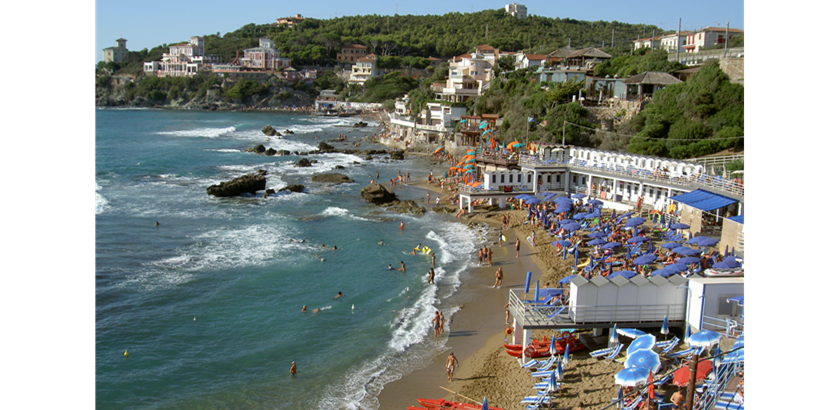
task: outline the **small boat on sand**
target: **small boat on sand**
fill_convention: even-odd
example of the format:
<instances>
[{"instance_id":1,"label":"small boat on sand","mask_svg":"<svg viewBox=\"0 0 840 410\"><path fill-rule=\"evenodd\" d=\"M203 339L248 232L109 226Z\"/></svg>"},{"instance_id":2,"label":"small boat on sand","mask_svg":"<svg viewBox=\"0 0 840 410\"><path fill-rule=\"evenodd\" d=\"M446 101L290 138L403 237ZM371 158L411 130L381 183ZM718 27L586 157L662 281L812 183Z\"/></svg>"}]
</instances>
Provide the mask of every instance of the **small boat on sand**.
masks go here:
<instances>
[{"instance_id":1,"label":"small boat on sand","mask_svg":"<svg viewBox=\"0 0 840 410\"><path fill-rule=\"evenodd\" d=\"M467 403L455 402L443 399L426 399L418 398L417 400L423 407L408 406L408 410L416 410L421 409L426 410L430 409L435 410L480 410L482 406L481 404ZM503 409L496 407L488 407L492 410L503 410Z\"/></svg>"}]
</instances>

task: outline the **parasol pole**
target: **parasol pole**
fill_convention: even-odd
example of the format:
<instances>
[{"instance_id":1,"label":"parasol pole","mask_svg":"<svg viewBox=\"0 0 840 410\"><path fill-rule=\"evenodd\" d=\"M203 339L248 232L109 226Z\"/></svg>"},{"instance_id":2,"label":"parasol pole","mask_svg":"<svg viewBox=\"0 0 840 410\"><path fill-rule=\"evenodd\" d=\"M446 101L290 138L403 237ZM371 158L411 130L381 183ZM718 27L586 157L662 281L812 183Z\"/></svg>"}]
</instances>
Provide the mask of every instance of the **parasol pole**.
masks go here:
<instances>
[{"instance_id":1,"label":"parasol pole","mask_svg":"<svg viewBox=\"0 0 840 410\"><path fill-rule=\"evenodd\" d=\"M484 404L483 403L473 399L460 394L454 391L448 389L442 386L438 386L442 389L449 392L469 400L474 402L480 405Z\"/></svg>"},{"instance_id":2,"label":"parasol pole","mask_svg":"<svg viewBox=\"0 0 840 410\"><path fill-rule=\"evenodd\" d=\"M687 404L686 408L693 409L694 400L694 396L696 381L698 361L699 356L695 352L692 356L691 361L689 365L690 374L687 395Z\"/></svg>"}]
</instances>

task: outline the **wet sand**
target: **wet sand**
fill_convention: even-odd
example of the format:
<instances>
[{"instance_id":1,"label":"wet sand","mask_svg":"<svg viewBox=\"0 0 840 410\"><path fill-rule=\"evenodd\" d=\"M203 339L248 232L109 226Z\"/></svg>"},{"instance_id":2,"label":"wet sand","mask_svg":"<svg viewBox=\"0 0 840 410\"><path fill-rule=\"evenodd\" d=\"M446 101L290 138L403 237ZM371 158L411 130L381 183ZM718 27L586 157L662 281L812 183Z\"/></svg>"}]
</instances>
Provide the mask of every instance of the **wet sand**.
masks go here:
<instances>
[{"instance_id":1,"label":"wet sand","mask_svg":"<svg viewBox=\"0 0 840 410\"><path fill-rule=\"evenodd\" d=\"M462 307L451 319L447 345L450 349L436 357L431 364L385 386L378 398L381 409L397 409L418 404L416 398L445 398L457 401L470 402L467 398L442 390L440 386L477 401L486 397L491 406L509 409L518 408L523 397L535 394L534 381L529 371L521 368L514 357L508 355L501 345L505 338L504 309L510 288L524 288L526 272L531 271L533 280L540 280L541 286L547 286L570 274L574 258L570 255L565 262L556 255L550 242L555 240L542 230L537 230L536 247L530 246L524 238L533 232L529 225L523 225L527 211L494 211L478 208L473 214L460 219L465 223L486 223L491 229L490 238L496 238L501 228L501 215L511 215L511 226L503 232L508 240L502 245L487 243L493 254L493 266L474 267L459 290L459 294L466 297ZM572 361L565 372L561 396L553 400L556 408L573 408L581 403L586 407L599 408L608 403L617 394L612 376L623 367L620 363L608 363L590 358L586 350L572 354ZM444 370L446 357L451 351L460 361L452 382L448 381ZM504 271L503 289L493 289L494 273L499 265ZM439 186L435 187L423 181L411 184L441 193ZM518 237L521 242L520 258L516 258L514 244ZM552 331L536 331L534 337L551 336ZM441 195L443 205L453 213L456 207L443 204L444 195L448 198L449 192Z\"/></svg>"}]
</instances>

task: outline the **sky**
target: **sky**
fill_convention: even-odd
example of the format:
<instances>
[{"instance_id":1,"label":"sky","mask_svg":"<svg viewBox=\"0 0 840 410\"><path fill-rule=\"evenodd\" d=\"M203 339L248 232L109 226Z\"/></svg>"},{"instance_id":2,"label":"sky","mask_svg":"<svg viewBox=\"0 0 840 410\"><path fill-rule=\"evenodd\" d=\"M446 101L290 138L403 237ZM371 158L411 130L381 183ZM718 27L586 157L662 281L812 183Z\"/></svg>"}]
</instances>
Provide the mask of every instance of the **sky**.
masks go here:
<instances>
[{"instance_id":1,"label":"sky","mask_svg":"<svg viewBox=\"0 0 840 410\"><path fill-rule=\"evenodd\" d=\"M439 15L451 12L469 13L489 9L503 9L506 1L482 2L471 0L450 0L351 2L343 0L319 0L294 4L264 0L244 1L240 7L228 1L210 0L184 0L175 2L159 0L149 0L139 3L120 0L98 0L96 4L96 27L95 62L103 59L102 49L116 45L115 39L126 38L128 49L135 51L160 45L187 41L191 36L219 33L223 35L250 23L263 24L275 22L277 18L300 14L308 18L325 19L344 16L378 14L383 15ZM624 23L654 25L665 30L677 30L679 18L682 18L682 30L690 30L710 26L724 27L728 21L731 28L744 29L744 2L727 0L685 0L676 2L659 0L601 0L595 8L591 2L566 2L560 8L558 0L538 0L519 3L527 7L529 15L565 18L587 21L616 21Z\"/></svg>"}]
</instances>

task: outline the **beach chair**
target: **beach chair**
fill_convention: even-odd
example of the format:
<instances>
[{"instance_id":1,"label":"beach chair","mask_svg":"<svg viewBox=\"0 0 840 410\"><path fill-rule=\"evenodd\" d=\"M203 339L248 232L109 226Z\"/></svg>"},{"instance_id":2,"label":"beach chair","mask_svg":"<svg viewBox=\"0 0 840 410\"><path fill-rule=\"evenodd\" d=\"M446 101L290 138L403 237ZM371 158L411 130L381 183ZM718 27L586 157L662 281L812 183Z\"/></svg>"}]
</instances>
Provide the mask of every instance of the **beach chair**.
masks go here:
<instances>
[{"instance_id":1,"label":"beach chair","mask_svg":"<svg viewBox=\"0 0 840 410\"><path fill-rule=\"evenodd\" d=\"M654 381L654 385L658 388L663 386L662 385L669 381L673 377L673 373L670 373L659 379Z\"/></svg>"},{"instance_id":2,"label":"beach chair","mask_svg":"<svg viewBox=\"0 0 840 410\"><path fill-rule=\"evenodd\" d=\"M735 403L735 392L726 392L721 394L718 400L715 404L715 409L726 410L744 410L744 403Z\"/></svg>"},{"instance_id":3,"label":"beach chair","mask_svg":"<svg viewBox=\"0 0 840 410\"><path fill-rule=\"evenodd\" d=\"M691 348L677 352L671 353L666 354L666 357L671 358L680 358L691 355L695 350L695 348Z\"/></svg>"},{"instance_id":4,"label":"beach chair","mask_svg":"<svg viewBox=\"0 0 840 410\"><path fill-rule=\"evenodd\" d=\"M556 316L564 312L565 312L567 306L562 306L554 311L554 312L548 314L545 316L549 319L553 319Z\"/></svg>"},{"instance_id":5,"label":"beach chair","mask_svg":"<svg viewBox=\"0 0 840 410\"><path fill-rule=\"evenodd\" d=\"M537 368L537 372L547 371L548 370L552 367L553 367L557 360L557 356L552 356L551 358L547 360L547 363L544 363L541 367Z\"/></svg>"},{"instance_id":6,"label":"beach chair","mask_svg":"<svg viewBox=\"0 0 840 410\"><path fill-rule=\"evenodd\" d=\"M612 362L618 355L623 348L625 344L619 344L612 352L605 357L605 361L608 363Z\"/></svg>"},{"instance_id":7,"label":"beach chair","mask_svg":"<svg viewBox=\"0 0 840 410\"><path fill-rule=\"evenodd\" d=\"M539 364L540 361L536 360L537 359L532 359L529 361L525 363L521 363L521 357L520 359L521 367L524 368L535 368L540 365Z\"/></svg>"},{"instance_id":8,"label":"beach chair","mask_svg":"<svg viewBox=\"0 0 840 410\"><path fill-rule=\"evenodd\" d=\"M550 397L548 389L539 391L535 396L530 396L524 397L521 403L530 405L534 407L528 407L534 409L539 407L546 401L550 399Z\"/></svg>"},{"instance_id":9,"label":"beach chair","mask_svg":"<svg viewBox=\"0 0 840 410\"><path fill-rule=\"evenodd\" d=\"M613 349L608 347L609 348L605 348L593 351L589 353L592 358L597 358L605 356L609 354L613 351Z\"/></svg>"},{"instance_id":10,"label":"beach chair","mask_svg":"<svg viewBox=\"0 0 840 410\"><path fill-rule=\"evenodd\" d=\"M662 350L662 354L666 354L670 352L678 344L680 340L678 337L673 337L670 341L666 341L662 342L656 344L655 347L663 349Z\"/></svg>"},{"instance_id":11,"label":"beach chair","mask_svg":"<svg viewBox=\"0 0 840 410\"><path fill-rule=\"evenodd\" d=\"M639 404L643 401L646 396L640 393L636 398L629 402L621 404L621 409L626 410L632 410L639 406ZM617 404L619 400L618 398L613 398L612 401L613 405Z\"/></svg>"}]
</instances>

